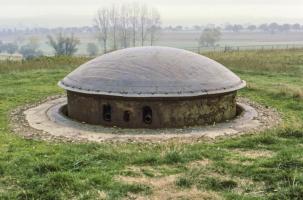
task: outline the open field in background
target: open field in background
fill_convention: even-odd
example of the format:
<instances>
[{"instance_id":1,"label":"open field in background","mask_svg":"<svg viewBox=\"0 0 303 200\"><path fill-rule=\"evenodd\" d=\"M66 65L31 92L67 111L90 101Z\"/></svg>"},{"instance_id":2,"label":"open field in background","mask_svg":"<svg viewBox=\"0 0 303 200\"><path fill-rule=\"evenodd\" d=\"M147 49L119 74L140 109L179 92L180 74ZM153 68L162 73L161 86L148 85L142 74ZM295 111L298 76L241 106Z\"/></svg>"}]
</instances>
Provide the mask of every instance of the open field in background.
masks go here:
<instances>
[{"instance_id":1,"label":"open field in background","mask_svg":"<svg viewBox=\"0 0 303 200\"><path fill-rule=\"evenodd\" d=\"M89 58L42 58L21 63L0 63L0 199L135 199L139 197L154 199L259 199L302 199L303 195L303 84L303 49L283 51L265 51L261 52L251 51L219 53L211 53L206 55L227 66L249 83L248 87L239 92L239 96L245 96L263 105L277 109L281 114L283 122L279 128L256 134L214 141L203 141L187 144L176 142L149 144L83 144L57 143L27 140L21 138L10 132L9 125L9 112L18 106L38 101L48 96L65 92L56 86L57 82L81 63L85 62Z\"/></svg>"},{"instance_id":2,"label":"open field in background","mask_svg":"<svg viewBox=\"0 0 303 200\"><path fill-rule=\"evenodd\" d=\"M260 45L266 45L289 44L303 44L303 34L294 32L288 33L284 33L272 34L260 32L238 32L240 33L223 32L221 40L218 44L220 46L237 46ZM193 31L175 31L173 32L163 32L156 43L157 45L161 45L175 47L189 48L198 46L198 41L201 33Z\"/></svg>"},{"instance_id":3,"label":"open field in background","mask_svg":"<svg viewBox=\"0 0 303 200\"><path fill-rule=\"evenodd\" d=\"M224 48L225 46L229 46L236 47L240 46L281 45L290 45L294 44L303 46L303 32L288 32L272 34L268 33L258 32L241 32L237 33L227 32L223 32L221 41L218 44L218 46ZM198 46L198 40L200 36L201 32L197 31L162 31L154 45L175 47L180 48L191 50L196 50ZM13 35L5 37L1 37L0 40L11 42L16 40L21 41L21 45L29 41L26 40L32 36L39 38L40 45L40 49L44 51L46 55L47 54L53 54L52 50L47 43L46 35ZM87 43L92 42L97 43L96 39L94 34L90 33L85 34L81 33L75 34L81 41L77 55L87 55L86 49ZM102 53L100 46L100 53ZM148 42L145 43L148 45ZM242 48L242 50L246 48Z\"/></svg>"}]
</instances>

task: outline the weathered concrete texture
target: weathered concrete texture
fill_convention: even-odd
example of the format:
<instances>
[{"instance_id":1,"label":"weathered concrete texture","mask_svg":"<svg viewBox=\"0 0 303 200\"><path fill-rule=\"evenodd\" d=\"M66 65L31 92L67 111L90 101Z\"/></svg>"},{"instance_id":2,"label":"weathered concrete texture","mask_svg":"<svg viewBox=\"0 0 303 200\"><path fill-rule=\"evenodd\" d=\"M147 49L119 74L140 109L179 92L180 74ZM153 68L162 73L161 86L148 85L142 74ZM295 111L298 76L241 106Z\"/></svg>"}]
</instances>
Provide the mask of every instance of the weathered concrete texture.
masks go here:
<instances>
[{"instance_id":1,"label":"weathered concrete texture","mask_svg":"<svg viewBox=\"0 0 303 200\"><path fill-rule=\"evenodd\" d=\"M271 110L264 108L257 104L253 104L255 108L249 106L248 100L244 100L245 103L238 103L238 107L242 108L243 112L233 120L209 126L198 126L186 128L154 129L132 129L110 128L85 124L74 121L62 114L62 108L67 103L66 98L58 98L60 99L51 100L29 109L24 112L26 121L28 122L29 126L23 127L18 126L18 131L21 135L26 132L31 132L30 138L35 138L35 134L37 134L37 138L68 140L69 141L90 141L94 142L115 141L126 141L153 142L164 141L174 139L182 139L183 141L200 139L201 138L214 138L222 136L226 136L242 134L254 131L260 131L266 128L269 128L278 124L280 120L278 114ZM41 131L44 135L39 135ZM20 116L21 114L15 115Z\"/></svg>"},{"instance_id":2,"label":"weathered concrete texture","mask_svg":"<svg viewBox=\"0 0 303 200\"><path fill-rule=\"evenodd\" d=\"M203 125L216 123L232 119L236 116L236 92L214 95L196 97L178 98L118 98L102 95L93 95L78 93L67 91L68 105L67 113L69 117L80 122L84 122L89 124L98 125L122 127L133 128L169 128L184 127L198 125Z\"/></svg>"},{"instance_id":3,"label":"weathered concrete texture","mask_svg":"<svg viewBox=\"0 0 303 200\"><path fill-rule=\"evenodd\" d=\"M237 91L245 86L246 82L242 80L230 70L215 61L203 56L184 50L165 47L139 47L120 50L103 55L80 66L58 83L60 87L66 90L68 99L67 114L72 119L94 125L128 128L179 128L216 123L232 119L236 114L236 104L235 99Z\"/></svg>"},{"instance_id":4,"label":"weathered concrete texture","mask_svg":"<svg viewBox=\"0 0 303 200\"><path fill-rule=\"evenodd\" d=\"M128 48L105 54L90 61L82 65L69 74L59 82L59 86L68 91L72 91L81 93L99 95L105 95L119 97L139 97L143 98L166 97L190 97L226 93L236 91L244 87L246 83L224 66L213 60L204 56L185 50L167 47L159 47L153 46L151 47L144 47Z\"/></svg>"}]
</instances>

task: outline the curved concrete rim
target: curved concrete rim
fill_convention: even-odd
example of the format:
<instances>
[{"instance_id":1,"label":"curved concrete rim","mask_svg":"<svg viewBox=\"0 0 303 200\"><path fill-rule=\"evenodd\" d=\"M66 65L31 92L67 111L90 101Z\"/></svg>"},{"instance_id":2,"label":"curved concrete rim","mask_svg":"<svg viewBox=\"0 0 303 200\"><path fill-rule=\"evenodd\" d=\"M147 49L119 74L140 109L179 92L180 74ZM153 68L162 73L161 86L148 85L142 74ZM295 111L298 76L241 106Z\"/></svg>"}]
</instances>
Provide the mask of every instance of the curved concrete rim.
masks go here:
<instances>
[{"instance_id":1,"label":"curved concrete rim","mask_svg":"<svg viewBox=\"0 0 303 200\"><path fill-rule=\"evenodd\" d=\"M242 113L234 119L230 121L207 126L200 126L184 128L158 129L126 129L111 127L107 127L90 125L74 121L68 118L61 113L61 107L67 103L66 98L59 98L45 102L37 106L24 111L25 118L29 125L31 127L55 138L62 138L74 141L105 142L103 141L163 141L178 138L182 139L191 138L206 138L213 139L222 136L228 136L241 134L253 131L254 130L260 130L262 123L257 119L258 113L256 109L247 104L238 102L237 104L243 109Z\"/></svg>"},{"instance_id":2,"label":"curved concrete rim","mask_svg":"<svg viewBox=\"0 0 303 200\"><path fill-rule=\"evenodd\" d=\"M163 94L157 93L149 93L151 94L143 93L134 93L134 94L123 92L118 93L116 92L101 91L87 90L68 86L62 81L60 81L56 84L60 87L66 90L85 94L101 95L105 95L114 97L118 97L139 98L147 98L145 97L152 98L164 98L162 97L169 98L178 98L195 97L211 95L228 93L231 92L239 90L245 87L246 87L246 81L242 80L241 80L238 85L235 85L231 87L227 88L214 90L212 91L205 91L201 90L188 92L183 92L181 97L180 93L161 93Z\"/></svg>"},{"instance_id":3,"label":"curved concrete rim","mask_svg":"<svg viewBox=\"0 0 303 200\"><path fill-rule=\"evenodd\" d=\"M242 88L246 85L239 77L230 70L221 64L207 57L185 50L170 47L150 46L145 47L139 47L122 49L105 54L83 64L69 74L57 84L66 90L82 93L114 96L123 97L187 97L226 93L238 90Z\"/></svg>"}]
</instances>

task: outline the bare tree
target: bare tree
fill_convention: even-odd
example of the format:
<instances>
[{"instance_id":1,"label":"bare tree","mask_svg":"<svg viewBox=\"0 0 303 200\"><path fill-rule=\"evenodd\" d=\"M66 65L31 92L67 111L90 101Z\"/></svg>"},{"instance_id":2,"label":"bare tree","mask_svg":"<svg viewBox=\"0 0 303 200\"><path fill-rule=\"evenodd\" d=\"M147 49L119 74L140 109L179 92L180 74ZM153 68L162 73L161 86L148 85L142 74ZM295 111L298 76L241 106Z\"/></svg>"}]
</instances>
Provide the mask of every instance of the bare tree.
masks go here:
<instances>
[{"instance_id":1,"label":"bare tree","mask_svg":"<svg viewBox=\"0 0 303 200\"><path fill-rule=\"evenodd\" d=\"M130 22L132 34L132 44L135 48L136 44L137 35L138 23L139 19L138 18L139 7L137 3L133 3L130 7Z\"/></svg>"},{"instance_id":2,"label":"bare tree","mask_svg":"<svg viewBox=\"0 0 303 200\"><path fill-rule=\"evenodd\" d=\"M149 29L148 29L150 37L150 45L152 46L157 38L156 39L157 33L160 29L161 23L161 19L160 14L157 10L153 8L150 13L150 16L148 20L149 22Z\"/></svg>"},{"instance_id":3,"label":"bare tree","mask_svg":"<svg viewBox=\"0 0 303 200\"><path fill-rule=\"evenodd\" d=\"M220 30L215 28L214 29L206 28L208 29L204 29L200 37L199 41L199 45L203 47L204 46L208 47L210 46L214 46L216 42L218 42L221 38L221 32Z\"/></svg>"},{"instance_id":4,"label":"bare tree","mask_svg":"<svg viewBox=\"0 0 303 200\"><path fill-rule=\"evenodd\" d=\"M113 49L116 50L117 48L117 32L118 26L119 14L119 10L118 10L116 5L114 3L111 8L109 12L109 24L112 37L113 41Z\"/></svg>"},{"instance_id":5,"label":"bare tree","mask_svg":"<svg viewBox=\"0 0 303 200\"><path fill-rule=\"evenodd\" d=\"M108 52L107 51L107 46L109 30L109 23L110 25L109 18L109 13L108 9L104 8L103 8L99 10L98 9L97 16L95 19L95 24L97 28L98 32L98 36L97 34L98 39L102 42L104 53Z\"/></svg>"},{"instance_id":6,"label":"bare tree","mask_svg":"<svg viewBox=\"0 0 303 200\"><path fill-rule=\"evenodd\" d=\"M141 46L144 46L144 43L146 39L147 26L148 20L148 10L146 4L142 4L140 5L139 16L139 22L140 36Z\"/></svg>"},{"instance_id":7,"label":"bare tree","mask_svg":"<svg viewBox=\"0 0 303 200\"><path fill-rule=\"evenodd\" d=\"M121 38L120 36L121 42L121 46L125 48L129 46L130 32L130 10L128 5L124 4L120 6L120 30Z\"/></svg>"},{"instance_id":8,"label":"bare tree","mask_svg":"<svg viewBox=\"0 0 303 200\"><path fill-rule=\"evenodd\" d=\"M156 36L160 29L161 21L159 12L155 9L151 9L145 4L131 3L133 4L124 4L112 5L112 7L108 7L102 8L98 10L97 15L95 19L95 24L98 31L98 38L102 43L104 50L106 54L108 45L111 44L114 50L120 47L126 48L131 45L136 46L138 40L143 47L148 38L152 46L157 37Z\"/></svg>"},{"instance_id":9,"label":"bare tree","mask_svg":"<svg viewBox=\"0 0 303 200\"><path fill-rule=\"evenodd\" d=\"M48 38L50 46L54 49L55 53L55 55L63 55L72 56L78 49L77 50L77 46L80 42L79 39L75 38L73 34L69 37L70 36L63 36L63 34L61 33L59 33L56 38L51 37L53 36L48 35Z\"/></svg>"}]
</instances>

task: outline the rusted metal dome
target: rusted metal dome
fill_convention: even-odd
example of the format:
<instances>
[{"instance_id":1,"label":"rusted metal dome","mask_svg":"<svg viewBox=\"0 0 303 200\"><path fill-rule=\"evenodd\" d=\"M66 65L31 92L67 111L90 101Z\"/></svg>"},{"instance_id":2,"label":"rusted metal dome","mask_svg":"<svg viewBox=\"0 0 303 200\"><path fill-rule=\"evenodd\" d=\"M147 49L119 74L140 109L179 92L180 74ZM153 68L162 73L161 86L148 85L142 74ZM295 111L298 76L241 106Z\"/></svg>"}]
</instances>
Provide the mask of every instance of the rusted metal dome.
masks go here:
<instances>
[{"instance_id":1,"label":"rusted metal dome","mask_svg":"<svg viewBox=\"0 0 303 200\"><path fill-rule=\"evenodd\" d=\"M66 76L63 80L59 82L59 86L69 91L81 93L128 97L171 97L194 96L199 96L211 94L218 94L230 92L238 90L245 86L245 82L227 68L213 60L195 53L188 51L174 48L162 47L139 47L137 48L130 48L117 51L103 55L84 64Z\"/></svg>"}]
</instances>

